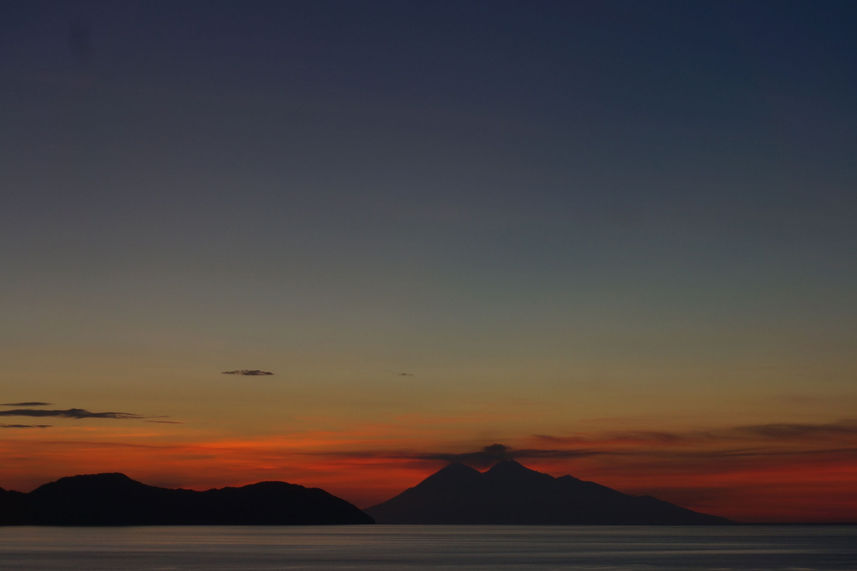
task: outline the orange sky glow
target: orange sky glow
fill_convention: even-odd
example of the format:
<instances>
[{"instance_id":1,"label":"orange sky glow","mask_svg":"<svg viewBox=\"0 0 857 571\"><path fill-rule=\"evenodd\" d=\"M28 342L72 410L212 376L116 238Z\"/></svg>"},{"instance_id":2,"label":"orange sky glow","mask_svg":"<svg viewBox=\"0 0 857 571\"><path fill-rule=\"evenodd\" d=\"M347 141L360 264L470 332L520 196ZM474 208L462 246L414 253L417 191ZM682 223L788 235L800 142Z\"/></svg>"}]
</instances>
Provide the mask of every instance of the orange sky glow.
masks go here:
<instances>
[{"instance_id":1,"label":"orange sky glow","mask_svg":"<svg viewBox=\"0 0 857 571\"><path fill-rule=\"evenodd\" d=\"M693 509L743 521L795 521L818 522L853 521L857 506L857 449L851 423L828 425L745 427L710 432L598 434L563 437L532 436L507 442L508 453L529 467L557 476L569 474L634 494L649 494ZM346 432L310 431L286 435L245 438L177 439L173 428L163 435L147 426L126 429L119 438L103 427L79 426L68 430L62 439L46 439L44 431L33 429L16 438L0 440L0 480L6 488L28 490L46 481L70 474L120 471L151 485L203 489L268 480L282 480L325 489L365 508L412 486L451 460L459 459L483 469L493 458L479 455L479 447L450 441L432 442L426 439L423 427L401 437L392 436L391 426L370 423ZM828 442L829 433L839 434L839 442ZM792 432L792 439L782 439L778 432Z\"/></svg>"}]
</instances>

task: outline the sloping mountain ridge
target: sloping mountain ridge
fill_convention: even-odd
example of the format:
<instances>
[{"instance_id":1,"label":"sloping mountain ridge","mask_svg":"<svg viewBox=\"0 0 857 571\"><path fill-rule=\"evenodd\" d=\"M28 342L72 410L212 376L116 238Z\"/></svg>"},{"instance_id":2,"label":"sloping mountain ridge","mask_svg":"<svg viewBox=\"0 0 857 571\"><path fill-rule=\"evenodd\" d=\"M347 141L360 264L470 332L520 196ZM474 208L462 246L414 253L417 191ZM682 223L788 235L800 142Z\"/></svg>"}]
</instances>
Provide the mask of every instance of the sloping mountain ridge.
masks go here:
<instances>
[{"instance_id":1,"label":"sloping mountain ridge","mask_svg":"<svg viewBox=\"0 0 857 571\"><path fill-rule=\"evenodd\" d=\"M107 473L67 477L44 485L27 494L9 491L0 493L0 524L14 525L303 525L340 524L363 524L374 523L371 518L353 505L320 489L279 482L263 482L241 487L229 487L198 492L193 490L161 488L144 484L119 473Z\"/></svg>"},{"instance_id":2,"label":"sloping mountain ridge","mask_svg":"<svg viewBox=\"0 0 857 571\"><path fill-rule=\"evenodd\" d=\"M571 476L554 477L525 467L514 461L501 461L484 473L459 463L450 464L419 484L384 502L365 510L380 523L441 524L517 524L521 525L580 524L643 524L658 525L723 524L731 522L723 518L697 512L648 496L632 496L593 482L582 481Z\"/></svg>"}]
</instances>

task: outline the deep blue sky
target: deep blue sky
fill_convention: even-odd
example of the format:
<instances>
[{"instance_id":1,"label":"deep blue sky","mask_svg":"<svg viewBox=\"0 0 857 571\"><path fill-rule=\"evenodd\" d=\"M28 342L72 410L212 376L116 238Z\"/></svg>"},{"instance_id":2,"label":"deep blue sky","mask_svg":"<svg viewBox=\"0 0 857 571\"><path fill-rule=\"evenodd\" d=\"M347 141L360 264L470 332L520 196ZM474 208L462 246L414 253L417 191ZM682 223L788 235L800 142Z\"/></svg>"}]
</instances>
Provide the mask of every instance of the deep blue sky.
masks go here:
<instances>
[{"instance_id":1,"label":"deep blue sky","mask_svg":"<svg viewBox=\"0 0 857 571\"><path fill-rule=\"evenodd\" d=\"M0 351L13 400L92 399L116 410L107 395L126 395L158 412L201 419L234 396L209 378L225 368L271 368L284 383L256 400L288 411L297 406L330 415L383 415L528 403L538 410L515 420L521 433L567 427L588 417L641 415L779 420L800 414L831 422L853 409L857 322L857 229L857 5L853 2L312 2L3 2L0 6L0 255L2 259ZM311 381L342 400L323 400L308 387L295 404L293 391ZM269 418L250 408L233 422L237 429ZM395 371L414 374L405 389Z\"/></svg>"}]
</instances>

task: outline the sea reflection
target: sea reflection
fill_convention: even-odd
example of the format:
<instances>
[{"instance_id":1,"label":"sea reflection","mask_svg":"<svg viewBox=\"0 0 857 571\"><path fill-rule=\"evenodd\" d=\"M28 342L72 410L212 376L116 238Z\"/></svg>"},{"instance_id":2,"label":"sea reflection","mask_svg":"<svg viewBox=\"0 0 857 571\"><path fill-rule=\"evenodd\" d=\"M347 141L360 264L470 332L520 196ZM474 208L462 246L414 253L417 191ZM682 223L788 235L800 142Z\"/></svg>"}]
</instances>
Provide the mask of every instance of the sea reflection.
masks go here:
<instances>
[{"instance_id":1,"label":"sea reflection","mask_svg":"<svg viewBox=\"0 0 857 571\"><path fill-rule=\"evenodd\" d=\"M0 569L32 570L111 569L141 570L146 569L331 569L549 569L812 569L851 570L857 568L857 526L728 526L706 527L589 526L376 526L286 527L270 526L82 527L0 527Z\"/></svg>"}]
</instances>

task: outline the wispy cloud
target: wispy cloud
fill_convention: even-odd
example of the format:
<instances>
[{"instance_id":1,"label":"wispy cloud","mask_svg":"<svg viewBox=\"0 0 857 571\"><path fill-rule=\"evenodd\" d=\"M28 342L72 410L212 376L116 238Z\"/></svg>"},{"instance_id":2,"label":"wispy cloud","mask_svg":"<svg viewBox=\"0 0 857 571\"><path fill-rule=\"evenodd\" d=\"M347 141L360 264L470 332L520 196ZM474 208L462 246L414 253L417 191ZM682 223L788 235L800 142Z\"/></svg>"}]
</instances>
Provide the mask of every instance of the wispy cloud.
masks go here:
<instances>
[{"instance_id":1,"label":"wispy cloud","mask_svg":"<svg viewBox=\"0 0 857 571\"><path fill-rule=\"evenodd\" d=\"M857 420L849 419L834 423L820 424L790 423L781 423L757 425L741 426L734 429L736 433L755 438L762 438L779 440L816 439L822 439L857 436Z\"/></svg>"},{"instance_id":2,"label":"wispy cloud","mask_svg":"<svg viewBox=\"0 0 857 571\"><path fill-rule=\"evenodd\" d=\"M90 418L121 419L141 419L146 417L135 414L123 412L92 412L84 409L76 408L62 410L42 409L16 409L0 411L0 416L17 416L40 417L58 417L79 419Z\"/></svg>"},{"instance_id":3,"label":"wispy cloud","mask_svg":"<svg viewBox=\"0 0 857 571\"><path fill-rule=\"evenodd\" d=\"M6 407L13 406L50 406L52 403L37 401L30 401L26 402L4 403L0 403L0 406L8 406Z\"/></svg>"},{"instance_id":4,"label":"wispy cloud","mask_svg":"<svg viewBox=\"0 0 857 571\"><path fill-rule=\"evenodd\" d=\"M832 423L781 423L737 426L707 430L669 431L630 431L581 434L566 436L539 434L520 440L528 445L518 448L502 443L495 443L468 451L401 449L340 450L308 451L307 455L359 459L406 461L458 462L482 468L507 459L553 464L557 461L589 458L600 466L609 458L612 465L621 460L621 466L632 462L636 465L651 464L654 469L667 466L709 466L728 458L735 462L783 462L791 459L823 457L847 459L857 456L857 420L843 420Z\"/></svg>"},{"instance_id":5,"label":"wispy cloud","mask_svg":"<svg viewBox=\"0 0 857 571\"><path fill-rule=\"evenodd\" d=\"M41 424L36 425L18 424L0 424L0 428L7 429L18 429L41 428L47 428L53 425Z\"/></svg>"},{"instance_id":6,"label":"wispy cloud","mask_svg":"<svg viewBox=\"0 0 857 571\"><path fill-rule=\"evenodd\" d=\"M322 451L310 451L302 454L313 456L327 456L340 458L431 461L458 462L479 467L486 467L503 460L549 459L576 458L605 454L605 451L586 449L515 449L501 443L494 443L473 451L461 452L429 451L405 450L384 450L338 451L334 450Z\"/></svg>"},{"instance_id":7,"label":"wispy cloud","mask_svg":"<svg viewBox=\"0 0 857 571\"><path fill-rule=\"evenodd\" d=\"M670 431L633 431L611 432L596 434L580 434L565 436L538 434L532 436L536 441L558 446L567 445L636 445L705 444L744 441L785 443L804 441L827 441L841 439L857 438L857 419L845 419L831 423L775 423L752 425L742 425L731 427L706 430Z\"/></svg>"},{"instance_id":8,"label":"wispy cloud","mask_svg":"<svg viewBox=\"0 0 857 571\"><path fill-rule=\"evenodd\" d=\"M589 434L579 434L567 436L540 434L531 435L538 442L557 446L580 445L589 445L601 443L608 443L612 445L627 444L667 444L683 442L700 437L706 433L697 432L691 433L674 433L658 431L625 431L621 432L611 432L593 435Z\"/></svg>"},{"instance_id":9,"label":"wispy cloud","mask_svg":"<svg viewBox=\"0 0 857 571\"><path fill-rule=\"evenodd\" d=\"M257 369L241 369L237 370L222 371L222 374L230 375L251 376L267 376L274 375L274 372Z\"/></svg>"}]
</instances>

